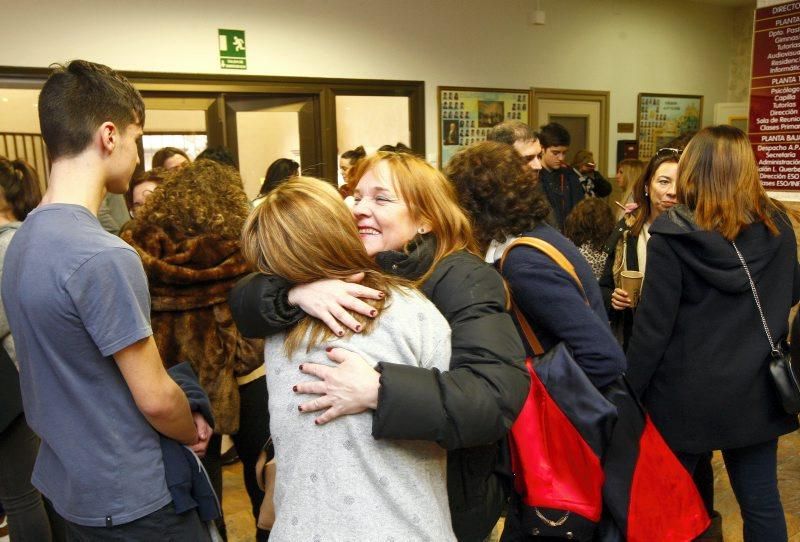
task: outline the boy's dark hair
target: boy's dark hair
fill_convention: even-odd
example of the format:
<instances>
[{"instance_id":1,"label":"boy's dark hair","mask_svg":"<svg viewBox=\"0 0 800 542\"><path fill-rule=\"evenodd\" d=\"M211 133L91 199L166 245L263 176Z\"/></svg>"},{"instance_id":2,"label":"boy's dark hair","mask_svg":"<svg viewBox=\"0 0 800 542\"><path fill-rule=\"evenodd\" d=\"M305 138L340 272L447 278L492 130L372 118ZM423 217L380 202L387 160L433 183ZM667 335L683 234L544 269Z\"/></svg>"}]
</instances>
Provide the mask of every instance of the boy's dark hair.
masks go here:
<instances>
[{"instance_id":1,"label":"boy's dark hair","mask_svg":"<svg viewBox=\"0 0 800 542\"><path fill-rule=\"evenodd\" d=\"M563 125L554 122L543 126L540 128L539 137L540 143L544 149L555 146L569 146L571 142L571 137L569 133Z\"/></svg>"},{"instance_id":2,"label":"boy's dark hair","mask_svg":"<svg viewBox=\"0 0 800 542\"><path fill-rule=\"evenodd\" d=\"M38 103L38 108L41 131L51 161L63 157L73 156L82 152L89 144L97 128L103 123L109 121L114 123L121 132L131 124L144 126L145 108L141 95L124 76L118 74L107 66L83 60L73 60L65 66L55 64L51 66L53 71L40 92Z\"/></svg>"},{"instance_id":3,"label":"boy's dark hair","mask_svg":"<svg viewBox=\"0 0 800 542\"><path fill-rule=\"evenodd\" d=\"M238 169L238 166L233 156L229 150L221 145L216 147L209 147L202 151L196 158L196 160L209 160Z\"/></svg>"},{"instance_id":4,"label":"boy's dark hair","mask_svg":"<svg viewBox=\"0 0 800 542\"><path fill-rule=\"evenodd\" d=\"M518 141L535 141L539 138L537 133L527 124L518 120L509 120L496 125L491 129L487 135L487 140L491 141L495 141L512 145Z\"/></svg>"}]
</instances>

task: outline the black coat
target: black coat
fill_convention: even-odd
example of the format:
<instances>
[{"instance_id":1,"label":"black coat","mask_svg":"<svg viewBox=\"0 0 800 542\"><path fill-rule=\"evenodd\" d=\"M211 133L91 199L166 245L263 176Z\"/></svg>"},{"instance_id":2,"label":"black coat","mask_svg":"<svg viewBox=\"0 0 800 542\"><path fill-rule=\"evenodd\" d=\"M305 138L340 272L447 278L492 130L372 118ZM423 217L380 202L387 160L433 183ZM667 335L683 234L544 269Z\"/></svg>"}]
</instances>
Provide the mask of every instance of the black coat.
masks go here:
<instances>
[{"instance_id":1,"label":"black coat","mask_svg":"<svg viewBox=\"0 0 800 542\"><path fill-rule=\"evenodd\" d=\"M505 310L506 294L502 279L492 267L470 253L457 252L440 261L421 289L451 325L452 354L449 371L443 372L385 362L380 363L381 383L378 407L373 416L373 434L375 438L410 439L435 441L448 450L448 493L454 530L460 541L482 541L489 533L499 517L505 498L500 481L493 473L498 457L498 441L504 437L521 409L529 390L529 377L524 364L525 352L512 320ZM240 281L231 293L231 309L238 327L245 336L264 336L291 325L302 317L301 311L288 305L286 294L289 285L275 277L252 275ZM380 253L376 260L385 271L411 279L419 279L430 267L435 249L435 240L429 236L407 254L399 252Z\"/></svg>"},{"instance_id":2,"label":"black coat","mask_svg":"<svg viewBox=\"0 0 800 542\"><path fill-rule=\"evenodd\" d=\"M745 273L731 244L718 233L700 230L687 207L680 205L661 215L651 226L647 251L647 270L628 353L628 378L670 446L675 450L694 453L753 445L797 429L797 419L783 412L765 362L770 349ZM781 214L775 217L781 233L774 237L762 223L756 223L742 230L736 241L750 268L773 338L786 337L790 307L800 299L800 272L798 268L795 235L787 217Z\"/></svg>"},{"instance_id":3,"label":"black coat","mask_svg":"<svg viewBox=\"0 0 800 542\"><path fill-rule=\"evenodd\" d=\"M557 228L561 231L563 231L566 218L572 209L580 200L584 198L585 193L576 174L573 169L566 167L551 171L543 168L540 172L540 183L544 190L554 212Z\"/></svg>"}]
</instances>

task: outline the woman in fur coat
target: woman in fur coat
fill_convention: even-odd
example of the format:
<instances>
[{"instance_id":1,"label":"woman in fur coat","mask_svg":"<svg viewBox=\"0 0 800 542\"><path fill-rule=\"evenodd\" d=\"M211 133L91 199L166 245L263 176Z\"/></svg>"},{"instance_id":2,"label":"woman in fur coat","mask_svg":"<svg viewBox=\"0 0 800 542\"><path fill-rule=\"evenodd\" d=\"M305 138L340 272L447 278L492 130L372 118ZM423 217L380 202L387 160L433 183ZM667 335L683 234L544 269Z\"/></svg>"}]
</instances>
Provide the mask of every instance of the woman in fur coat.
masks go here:
<instances>
[{"instance_id":1,"label":"woman in fur coat","mask_svg":"<svg viewBox=\"0 0 800 542\"><path fill-rule=\"evenodd\" d=\"M148 277L152 304L152 323L154 335L162 358L168 367L188 359L210 398L216 425L204 462L217 492L221 499L220 439L222 434L231 434L243 464L245 483L256 517L263 495L255 481L254 466L261 448L268 438L268 419L266 391L262 354L264 341L246 339L241 336L233 322L228 304L228 293L239 278L251 271L241 254L239 237L250 208L239 173L234 169L204 159L170 173L137 212L136 218L122 236L139 252Z\"/></svg>"}]
</instances>

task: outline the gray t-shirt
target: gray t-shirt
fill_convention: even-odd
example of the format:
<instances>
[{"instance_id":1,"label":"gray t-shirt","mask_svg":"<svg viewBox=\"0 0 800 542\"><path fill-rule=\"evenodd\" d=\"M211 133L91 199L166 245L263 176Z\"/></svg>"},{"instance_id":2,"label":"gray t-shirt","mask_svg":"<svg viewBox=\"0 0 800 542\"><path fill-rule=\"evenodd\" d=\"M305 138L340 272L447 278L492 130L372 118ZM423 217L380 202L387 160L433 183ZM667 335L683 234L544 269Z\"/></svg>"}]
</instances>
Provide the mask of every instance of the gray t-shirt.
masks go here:
<instances>
[{"instance_id":1,"label":"gray t-shirt","mask_svg":"<svg viewBox=\"0 0 800 542\"><path fill-rule=\"evenodd\" d=\"M138 254L127 244L102 229L96 217L85 208L77 205L53 204L34 209L13 238L6 253L2 281L2 295L18 357L23 401L28 423L42 440L32 479L34 485L53 502L55 509L69 521L88 526L119 525L138 519L168 504L171 500L166 484L158 434L138 409L112 355L139 340L152 335L149 319L150 307L147 281Z\"/></svg>"},{"instance_id":2,"label":"gray t-shirt","mask_svg":"<svg viewBox=\"0 0 800 542\"><path fill-rule=\"evenodd\" d=\"M276 521L269 539L277 542L314 541L454 541L446 490L446 452L433 442L390 440L376 440L371 436L372 412L345 416L322 426L315 426L313 420L319 413L300 414L297 405L313 397L294 394L291 387L300 382L314 379L298 371L298 364L308 362L333 365L324 353L327 346L340 346L359 354L372 365L380 361L447 370L450 356L450 330L446 321L431 303L417 291L395 290L374 329L368 335L360 334L318 345L307 354L302 346L289 360L283 350L284 334L267 338L265 350L271 431L275 447L277 467L275 495Z\"/></svg>"}]
</instances>

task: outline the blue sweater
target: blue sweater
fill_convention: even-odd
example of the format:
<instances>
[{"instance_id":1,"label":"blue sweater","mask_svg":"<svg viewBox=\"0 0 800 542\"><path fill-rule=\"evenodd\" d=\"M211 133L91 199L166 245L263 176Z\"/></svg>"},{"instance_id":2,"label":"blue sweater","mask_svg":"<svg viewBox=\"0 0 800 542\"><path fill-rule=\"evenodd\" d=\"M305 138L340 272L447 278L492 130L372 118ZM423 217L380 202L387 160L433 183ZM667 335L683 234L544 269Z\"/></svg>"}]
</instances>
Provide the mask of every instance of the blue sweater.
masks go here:
<instances>
[{"instance_id":1,"label":"blue sweater","mask_svg":"<svg viewBox=\"0 0 800 542\"><path fill-rule=\"evenodd\" d=\"M587 305L580 291L569 274L545 254L531 247L514 248L507 256L502 273L508 283L515 301L529 322L545 350L549 349L560 341L564 341L570 348L576 361L596 386L601 388L613 382L626 368L625 356L610 329L599 286L588 263L570 241L547 224L541 224L523 236L539 238L553 245L571 262L582 283L589 301ZM527 343L528 355L532 354Z\"/></svg>"}]
</instances>

